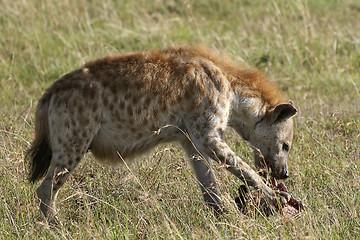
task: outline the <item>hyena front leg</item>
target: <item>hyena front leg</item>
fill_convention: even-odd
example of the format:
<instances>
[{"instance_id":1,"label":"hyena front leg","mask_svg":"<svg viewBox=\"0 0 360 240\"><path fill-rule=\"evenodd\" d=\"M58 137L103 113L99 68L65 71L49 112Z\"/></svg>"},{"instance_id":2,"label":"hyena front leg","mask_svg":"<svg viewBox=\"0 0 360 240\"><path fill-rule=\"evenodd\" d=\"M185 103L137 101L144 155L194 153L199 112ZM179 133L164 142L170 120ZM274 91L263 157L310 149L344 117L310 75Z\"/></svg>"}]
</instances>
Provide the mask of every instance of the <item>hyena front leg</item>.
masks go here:
<instances>
[{"instance_id":1,"label":"hyena front leg","mask_svg":"<svg viewBox=\"0 0 360 240\"><path fill-rule=\"evenodd\" d=\"M209 132L209 134L203 138L203 141L200 141L202 150L212 158L224 164L225 164L226 169L246 183L249 186L251 186L261 190L266 198L271 202L271 204L277 207L279 204L284 205L290 197L288 193L273 190L265 184L261 177L247 164L234 154L234 153L221 137L219 133L215 132Z\"/></svg>"},{"instance_id":2,"label":"hyena front leg","mask_svg":"<svg viewBox=\"0 0 360 240\"><path fill-rule=\"evenodd\" d=\"M216 182L215 177L211 169L211 164L210 160L208 156L203 156L194 146L188 139L186 142L182 143L182 145L189 157L191 165L195 173L195 175L199 183L202 193L204 199L207 204L214 209L215 213L219 213L223 212L223 208L217 183Z\"/></svg>"}]
</instances>

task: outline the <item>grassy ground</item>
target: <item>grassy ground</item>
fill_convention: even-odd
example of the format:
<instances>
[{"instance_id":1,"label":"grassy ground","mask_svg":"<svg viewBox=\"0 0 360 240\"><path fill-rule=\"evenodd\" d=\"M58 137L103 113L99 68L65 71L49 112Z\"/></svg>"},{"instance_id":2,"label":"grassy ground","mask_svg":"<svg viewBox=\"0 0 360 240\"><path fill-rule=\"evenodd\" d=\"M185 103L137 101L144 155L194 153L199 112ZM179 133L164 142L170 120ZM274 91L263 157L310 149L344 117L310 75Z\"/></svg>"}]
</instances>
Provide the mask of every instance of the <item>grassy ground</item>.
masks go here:
<instances>
[{"instance_id":1,"label":"grassy ground","mask_svg":"<svg viewBox=\"0 0 360 240\"><path fill-rule=\"evenodd\" d=\"M133 239L137 238L182 239L356 239L360 234L360 150L359 146L360 130L360 3L356 0L296 0L292 1L174 0L100 1L0 0L0 219L0 239ZM233 200L240 182L222 169L218 169L217 174L229 214L219 219L213 217L210 210L204 205L192 173L180 149L172 145L161 147L128 167L114 168L99 166L89 154L59 194L57 204L62 225L51 228L42 223L35 193L36 186L28 184L24 150L28 147L33 135L34 110L38 99L47 87L62 74L79 67L87 61L107 54L153 48L164 48L174 44L199 42L228 53L236 60L243 60L268 72L289 98L293 99L300 112L296 119L296 135L290 162L291 177L287 182L290 191L309 207L298 218L284 219L279 216L265 217L245 216L238 213ZM246 145L230 131L227 141L240 156L251 161L252 156Z\"/></svg>"}]
</instances>

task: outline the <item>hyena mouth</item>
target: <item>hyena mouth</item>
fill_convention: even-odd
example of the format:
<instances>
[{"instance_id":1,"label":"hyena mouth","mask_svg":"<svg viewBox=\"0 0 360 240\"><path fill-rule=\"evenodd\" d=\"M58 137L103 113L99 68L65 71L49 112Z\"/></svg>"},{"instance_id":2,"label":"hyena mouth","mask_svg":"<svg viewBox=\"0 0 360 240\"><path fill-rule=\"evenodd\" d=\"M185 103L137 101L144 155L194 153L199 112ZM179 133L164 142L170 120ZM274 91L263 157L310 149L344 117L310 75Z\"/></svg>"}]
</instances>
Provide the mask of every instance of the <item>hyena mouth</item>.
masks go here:
<instances>
[{"instance_id":1,"label":"hyena mouth","mask_svg":"<svg viewBox=\"0 0 360 240\"><path fill-rule=\"evenodd\" d=\"M268 174L272 176L273 174L273 169L271 163L271 161L269 159L265 158L262 163L262 167L263 171L264 171Z\"/></svg>"},{"instance_id":2,"label":"hyena mouth","mask_svg":"<svg viewBox=\"0 0 360 240\"><path fill-rule=\"evenodd\" d=\"M255 158L259 158L255 160L259 163L259 167L264 170L270 170L271 168L271 159L270 159L266 157L261 153L260 149L254 147L255 154Z\"/></svg>"},{"instance_id":3,"label":"hyena mouth","mask_svg":"<svg viewBox=\"0 0 360 240\"><path fill-rule=\"evenodd\" d=\"M261 153L260 149L254 148L256 152L255 157L256 159L257 157L256 161L259 165L259 174L264 177L266 178L270 175L273 179L274 178L273 173L274 175L274 169L272 168L271 159L266 157Z\"/></svg>"}]
</instances>

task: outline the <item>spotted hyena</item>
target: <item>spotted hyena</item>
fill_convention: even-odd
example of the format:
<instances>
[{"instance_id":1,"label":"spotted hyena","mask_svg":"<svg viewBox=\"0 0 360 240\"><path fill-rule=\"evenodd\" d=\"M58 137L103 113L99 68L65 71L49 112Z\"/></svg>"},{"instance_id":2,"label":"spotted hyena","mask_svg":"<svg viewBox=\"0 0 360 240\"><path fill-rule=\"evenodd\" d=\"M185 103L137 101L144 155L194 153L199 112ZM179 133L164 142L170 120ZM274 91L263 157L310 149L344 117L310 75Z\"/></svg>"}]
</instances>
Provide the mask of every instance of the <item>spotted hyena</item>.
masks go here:
<instances>
[{"instance_id":1,"label":"spotted hyena","mask_svg":"<svg viewBox=\"0 0 360 240\"><path fill-rule=\"evenodd\" d=\"M245 140L253 146L256 167L269 166L274 177L281 179L289 177L287 159L292 144L293 132L293 117L297 111L291 102L284 100L279 91L262 72L254 68L235 63L228 58L204 47L197 45L161 50L145 51L108 57L87 63L84 67L63 76L52 85L40 99L37 107L35 125L35 138L27 154L30 159L30 182L46 177L36 191L41 202L40 209L45 216L53 216L55 212L55 196L60 188L79 163L88 149L101 161L114 164L131 159L151 149L161 143L176 141L183 147L189 158L202 191L205 201L217 211L222 211L222 200L212 171L210 158L224 165L226 169L249 185L260 189L272 204L285 203L288 195L282 192L275 192L265 184L260 176L234 153L224 140L223 135L226 128L231 127Z\"/></svg>"}]
</instances>

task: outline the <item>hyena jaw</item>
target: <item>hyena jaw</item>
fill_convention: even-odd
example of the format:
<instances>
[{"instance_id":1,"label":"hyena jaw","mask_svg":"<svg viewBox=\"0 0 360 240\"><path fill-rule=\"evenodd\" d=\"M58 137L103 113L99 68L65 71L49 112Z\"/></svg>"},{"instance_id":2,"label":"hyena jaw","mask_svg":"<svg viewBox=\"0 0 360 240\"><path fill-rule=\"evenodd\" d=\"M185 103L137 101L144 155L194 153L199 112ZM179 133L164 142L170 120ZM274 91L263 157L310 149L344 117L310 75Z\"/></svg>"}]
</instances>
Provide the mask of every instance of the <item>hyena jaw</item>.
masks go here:
<instances>
[{"instance_id":1,"label":"hyena jaw","mask_svg":"<svg viewBox=\"0 0 360 240\"><path fill-rule=\"evenodd\" d=\"M205 201L218 212L223 208L220 193L212 170L210 158L225 165L226 169L249 185L260 189L272 204L277 205L279 198L282 203L286 202L287 193L275 192L267 186L256 172L233 152L223 139L223 133L228 126L232 127L245 139L262 152L269 161L277 178L287 176L287 156L291 146L293 129L292 118L297 111L292 105L284 101L276 87L258 70L234 63L224 55L220 55L202 46L187 46L159 51L147 51L104 58L88 63L82 68L65 75L55 82L39 100L35 121L35 138L27 154L30 159L31 170L30 179L33 182L46 176L36 192L41 202L41 210L45 217L55 215L55 199L58 191L89 149L97 159L111 163L122 162L121 155L125 161L132 157L148 151L158 144L173 141L179 142L187 154L200 186ZM164 126L178 126L172 128Z\"/></svg>"}]
</instances>

